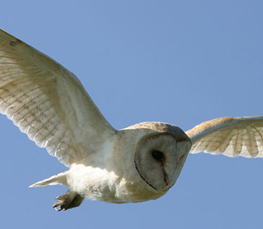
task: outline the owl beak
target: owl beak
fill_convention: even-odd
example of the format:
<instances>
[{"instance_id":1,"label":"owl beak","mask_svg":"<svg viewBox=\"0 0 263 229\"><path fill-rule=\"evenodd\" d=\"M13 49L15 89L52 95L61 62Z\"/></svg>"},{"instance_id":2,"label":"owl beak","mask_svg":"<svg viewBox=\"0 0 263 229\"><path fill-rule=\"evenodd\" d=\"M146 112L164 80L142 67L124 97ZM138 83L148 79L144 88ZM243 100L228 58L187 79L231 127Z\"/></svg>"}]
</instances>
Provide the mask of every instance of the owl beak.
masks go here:
<instances>
[{"instance_id":1,"label":"owl beak","mask_svg":"<svg viewBox=\"0 0 263 229\"><path fill-rule=\"evenodd\" d=\"M167 187L169 185L170 181L169 177L166 172L165 170L164 173L164 181Z\"/></svg>"}]
</instances>

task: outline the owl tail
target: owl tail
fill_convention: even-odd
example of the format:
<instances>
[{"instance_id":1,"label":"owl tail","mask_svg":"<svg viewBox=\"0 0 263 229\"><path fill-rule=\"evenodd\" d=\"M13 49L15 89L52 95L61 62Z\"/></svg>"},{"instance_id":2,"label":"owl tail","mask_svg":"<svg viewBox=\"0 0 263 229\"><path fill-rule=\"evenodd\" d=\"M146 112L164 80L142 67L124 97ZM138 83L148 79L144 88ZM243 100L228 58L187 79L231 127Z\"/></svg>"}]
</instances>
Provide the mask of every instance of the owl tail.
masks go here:
<instances>
[{"instance_id":1,"label":"owl tail","mask_svg":"<svg viewBox=\"0 0 263 229\"><path fill-rule=\"evenodd\" d=\"M50 185L59 185L57 184L68 186L67 179L67 171L65 172L63 172L56 175L52 176L51 177L35 183L29 186L30 188L33 187L38 187Z\"/></svg>"}]
</instances>

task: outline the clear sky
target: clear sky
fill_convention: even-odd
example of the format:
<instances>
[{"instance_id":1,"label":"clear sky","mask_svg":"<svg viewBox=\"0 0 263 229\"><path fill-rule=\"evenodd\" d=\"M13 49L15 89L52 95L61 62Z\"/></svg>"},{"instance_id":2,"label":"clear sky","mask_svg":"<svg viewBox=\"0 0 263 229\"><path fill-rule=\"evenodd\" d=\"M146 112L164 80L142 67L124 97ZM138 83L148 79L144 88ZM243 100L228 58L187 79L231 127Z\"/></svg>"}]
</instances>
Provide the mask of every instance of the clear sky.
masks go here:
<instances>
[{"instance_id":1,"label":"clear sky","mask_svg":"<svg viewBox=\"0 0 263 229\"><path fill-rule=\"evenodd\" d=\"M168 0L164 1L148 0L118 1L114 0L82 1L56 1L52 0L38 1L9 1L0 1L0 27L53 58L77 75L105 117L115 128L120 129L142 121L161 121L180 126L185 131L204 121L218 117L231 116L263 115L263 0L181 1ZM263 159L231 158L204 154L190 155L176 184L167 194L158 200L135 204L125 204L119 205L87 200L78 208L64 212L57 213L51 208L56 196L65 192L66 188L59 186L28 189L31 184L67 169L55 159L48 155L44 149L40 149L15 127L6 117L0 115L0 194L1 198L0 217L0 228L152 228L200 228L204 229L219 228L263 228L262 212L263 208Z\"/></svg>"}]
</instances>

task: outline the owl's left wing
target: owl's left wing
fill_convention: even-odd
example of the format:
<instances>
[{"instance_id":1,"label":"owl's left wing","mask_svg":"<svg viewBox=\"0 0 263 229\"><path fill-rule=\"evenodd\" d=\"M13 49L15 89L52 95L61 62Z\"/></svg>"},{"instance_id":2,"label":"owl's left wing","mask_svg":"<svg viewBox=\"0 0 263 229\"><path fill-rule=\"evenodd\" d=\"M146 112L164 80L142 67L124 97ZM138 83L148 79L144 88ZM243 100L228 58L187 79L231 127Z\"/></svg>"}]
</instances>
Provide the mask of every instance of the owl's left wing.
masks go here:
<instances>
[{"instance_id":1,"label":"owl's left wing","mask_svg":"<svg viewBox=\"0 0 263 229\"><path fill-rule=\"evenodd\" d=\"M0 112L8 116L19 128L23 132L40 147L44 147L51 155L56 157L63 163L68 166L79 161L84 158L96 152L114 136L116 131L104 118L79 81L74 75L52 59L21 41L1 30L0 31Z\"/></svg>"},{"instance_id":2,"label":"owl's left wing","mask_svg":"<svg viewBox=\"0 0 263 229\"><path fill-rule=\"evenodd\" d=\"M263 157L263 116L251 116L247 117L235 117L237 118L229 117L219 118L201 123L190 130L186 131L186 134L191 138L192 142L192 147L190 153L195 153L204 152L214 154L221 154L232 157L238 156L249 157Z\"/></svg>"}]
</instances>

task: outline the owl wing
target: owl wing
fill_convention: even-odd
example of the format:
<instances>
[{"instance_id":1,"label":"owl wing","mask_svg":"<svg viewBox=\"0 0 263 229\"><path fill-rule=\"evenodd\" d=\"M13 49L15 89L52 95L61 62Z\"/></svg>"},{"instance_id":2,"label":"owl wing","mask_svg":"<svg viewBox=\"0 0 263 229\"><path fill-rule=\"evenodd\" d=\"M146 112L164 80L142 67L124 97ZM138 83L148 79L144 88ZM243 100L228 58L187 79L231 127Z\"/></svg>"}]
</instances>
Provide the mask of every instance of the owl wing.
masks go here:
<instances>
[{"instance_id":1,"label":"owl wing","mask_svg":"<svg viewBox=\"0 0 263 229\"><path fill-rule=\"evenodd\" d=\"M247 117L240 117L234 118L230 117L220 118L201 123L192 129L187 131L186 134L191 138L192 142L192 147L190 153L194 153L205 152L213 154L221 154L232 157L238 156L249 157L263 157L263 116L251 116Z\"/></svg>"},{"instance_id":2,"label":"owl wing","mask_svg":"<svg viewBox=\"0 0 263 229\"><path fill-rule=\"evenodd\" d=\"M62 66L50 58L21 41L1 30L0 31L0 112L6 115L15 125L40 147L46 148L50 155L57 157L63 163L68 166L95 152L108 140L115 134L116 130L109 125L89 96L75 75L68 71Z\"/></svg>"}]
</instances>

